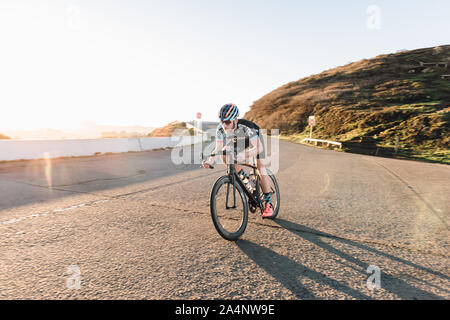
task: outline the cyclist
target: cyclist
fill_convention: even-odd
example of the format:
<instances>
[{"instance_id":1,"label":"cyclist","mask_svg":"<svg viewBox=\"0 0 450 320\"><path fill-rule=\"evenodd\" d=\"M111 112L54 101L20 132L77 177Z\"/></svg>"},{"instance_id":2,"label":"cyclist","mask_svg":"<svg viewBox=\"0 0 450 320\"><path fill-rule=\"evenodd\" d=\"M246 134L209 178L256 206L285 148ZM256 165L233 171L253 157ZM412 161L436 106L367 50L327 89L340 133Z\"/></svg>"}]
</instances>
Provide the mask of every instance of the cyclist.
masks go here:
<instances>
[{"instance_id":1,"label":"cyclist","mask_svg":"<svg viewBox=\"0 0 450 320\"><path fill-rule=\"evenodd\" d=\"M267 174L263 161L265 157L265 150L262 138L260 135L260 128L254 123L245 119L238 119L239 111L235 104L230 103L222 106L219 111L219 115L220 123L217 128L216 133L216 145L213 153L219 152L220 150L228 152L232 150L231 141L235 146L244 145L244 150L237 149L237 163L243 163L250 158L256 155L257 161L257 167L261 175L261 185L264 195L265 205L265 209L262 215L263 218L270 218L274 210L271 200L270 185L270 178ZM218 155L201 162L204 168L208 168L214 164ZM241 176L248 177L240 164L235 164L236 171ZM225 156L222 156L223 161L225 162ZM238 139L242 144L237 143Z\"/></svg>"}]
</instances>

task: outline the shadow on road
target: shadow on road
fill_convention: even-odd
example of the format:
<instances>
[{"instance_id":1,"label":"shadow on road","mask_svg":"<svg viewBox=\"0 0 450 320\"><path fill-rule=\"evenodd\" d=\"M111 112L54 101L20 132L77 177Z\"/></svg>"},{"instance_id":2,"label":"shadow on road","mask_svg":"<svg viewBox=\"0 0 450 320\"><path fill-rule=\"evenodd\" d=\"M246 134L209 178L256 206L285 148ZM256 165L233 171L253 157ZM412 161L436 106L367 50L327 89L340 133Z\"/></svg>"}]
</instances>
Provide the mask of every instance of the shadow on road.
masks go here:
<instances>
[{"instance_id":1,"label":"shadow on road","mask_svg":"<svg viewBox=\"0 0 450 320\"><path fill-rule=\"evenodd\" d=\"M368 296L360 292L349 287L343 283L332 279L320 273L310 269L296 262L269 249L246 240L239 240L235 243L245 254L295 295L299 299L313 300L318 299L314 294L303 286L298 280L302 278L307 278L313 281L326 285L357 299L371 299Z\"/></svg>"},{"instance_id":2,"label":"shadow on road","mask_svg":"<svg viewBox=\"0 0 450 320\"><path fill-rule=\"evenodd\" d=\"M328 251L333 254L338 256L353 265L355 270L361 271L362 277L366 279L369 275L365 272L370 265L353 256L321 240L324 237L331 238L344 244L353 246L359 249L368 251L415 268L441 278L444 280L449 280L448 276L430 269L423 267L403 259L381 251L360 243L344 239L295 223L281 219L276 219L275 222L282 227L296 235ZM381 287L386 290L396 295L402 299L445 299L445 298L429 292L422 290L411 285L404 281L384 272L381 267ZM435 287L444 292L448 292L448 290L438 287L416 278L417 280L430 286ZM353 296L359 299L359 296ZM411 276L410 278L415 278Z\"/></svg>"}]
</instances>

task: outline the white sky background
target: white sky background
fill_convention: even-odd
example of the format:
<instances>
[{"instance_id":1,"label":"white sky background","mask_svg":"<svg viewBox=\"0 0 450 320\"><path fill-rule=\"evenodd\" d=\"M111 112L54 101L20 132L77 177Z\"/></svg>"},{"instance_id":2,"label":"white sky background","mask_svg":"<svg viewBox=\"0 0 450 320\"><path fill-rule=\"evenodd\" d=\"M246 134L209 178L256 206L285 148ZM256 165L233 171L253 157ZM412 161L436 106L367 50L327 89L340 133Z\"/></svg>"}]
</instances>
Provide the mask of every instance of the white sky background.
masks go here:
<instances>
[{"instance_id":1,"label":"white sky background","mask_svg":"<svg viewBox=\"0 0 450 320\"><path fill-rule=\"evenodd\" d=\"M194 119L196 112L202 112L204 119L216 121L218 108L226 102L236 102L243 115L254 101L285 83L353 61L399 50L449 44L450 36L449 18L450 6L448 1L343 1L315 1L311 3L299 1L36 1L0 0L0 129L29 129L44 128L67 129L82 121L92 121L98 124L160 126L174 120L186 121ZM380 30L367 28L367 7L374 3L381 9Z\"/></svg>"}]
</instances>

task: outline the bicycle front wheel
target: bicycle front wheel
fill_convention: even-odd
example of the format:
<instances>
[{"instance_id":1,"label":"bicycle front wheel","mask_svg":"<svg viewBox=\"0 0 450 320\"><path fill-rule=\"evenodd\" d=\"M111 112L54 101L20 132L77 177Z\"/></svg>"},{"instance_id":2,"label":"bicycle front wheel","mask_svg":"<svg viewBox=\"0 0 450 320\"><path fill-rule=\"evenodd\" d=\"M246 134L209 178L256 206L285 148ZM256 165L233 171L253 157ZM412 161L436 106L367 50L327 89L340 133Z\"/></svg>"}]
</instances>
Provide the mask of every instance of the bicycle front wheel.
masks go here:
<instances>
[{"instance_id":1,"label":"bicycle front wheel","mask_svg":"<svg viewBox=\"0 0 450 320\"><path fill-rule=\"evenodd\" d=\"M236 183L234 188L229 176L223 176L217 180L211 192L210 206L212 219L216 229L221 236L227 240L232 241L237 240L244 232L246 228L248 219L248 208L247 201L245 194L240 185Z\"/></svg>"}]
</instances>

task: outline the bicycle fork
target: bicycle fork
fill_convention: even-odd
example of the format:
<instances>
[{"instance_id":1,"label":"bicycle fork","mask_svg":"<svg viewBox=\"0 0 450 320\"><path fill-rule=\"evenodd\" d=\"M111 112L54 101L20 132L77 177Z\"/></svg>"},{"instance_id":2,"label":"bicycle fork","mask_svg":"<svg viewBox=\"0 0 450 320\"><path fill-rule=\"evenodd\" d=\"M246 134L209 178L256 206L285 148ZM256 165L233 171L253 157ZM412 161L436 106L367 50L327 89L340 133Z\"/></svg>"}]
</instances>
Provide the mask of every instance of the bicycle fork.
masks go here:
<instances>
[{"instance_id":1,"label":"bicycle fork","mask_svg":"<svg viewBox=\"0 0 450 320\"><path fill-rule=\"evenodd\" d=\"M236 192L235 179L233 175L231 175L231 182L233 186L233 206L228 206L229 193L230 189L230 183L228 184L227 185L226 205L226 209L235 209L236 207Z\"/></svg>"}]
</instances>

